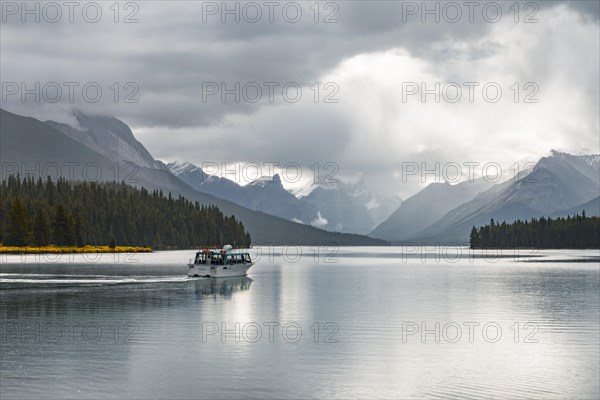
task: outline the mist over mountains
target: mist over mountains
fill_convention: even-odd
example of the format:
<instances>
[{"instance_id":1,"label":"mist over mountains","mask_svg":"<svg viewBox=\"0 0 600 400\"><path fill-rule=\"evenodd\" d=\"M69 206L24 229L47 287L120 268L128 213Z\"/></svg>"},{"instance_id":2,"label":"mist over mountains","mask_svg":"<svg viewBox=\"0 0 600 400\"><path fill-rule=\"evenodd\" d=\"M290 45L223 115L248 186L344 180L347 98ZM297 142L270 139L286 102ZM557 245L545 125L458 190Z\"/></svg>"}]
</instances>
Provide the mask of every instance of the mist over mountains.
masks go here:
<instances>
[{"instance_id":1,"label":"mist over mountains","mask_svg":"<svg viewBox=\"0 0 600 400\"><path fill-rule=\"evenodd\" d=\"M101 116L90 116L76 110L72 113L78 124L78 129L66 124L52 121L46 121L44 122L74 140L99 153L112 160L121 160L127 162L132 162L140 167L157 169L168 170L166 166L161 162L154 159L144 146L135 138L130 128L124 123L116 118Z\"/></svg>"},{"instance_id":2,"label":"mist over mountains","mask_svg":"<svg viewBox=\"0 0 600 400\"><path fill-rule=\"evenodd\" d=\"M91 116L76 111L74 115L80 126L76 127L51 121L43 122L34 118L22 116L0 109L0 158L2 162L2 180L11 174L30 175L44 178L49 175L55 178L62 177L72 180L101 181L122 181L135 187L144 187L149 190L161 190L165 195L169 192L175 196L180 195L204 205L214 204L226 215L234 215L241 220L252 236L253 244L270 243L304 245L333 243L339 245L380 245L386 242L359 235L328 232L308 225L297 223L246 208L204 192L199 192L173 174L162 162L155 160L140 142L136 140L128 126L116 118Z\"/></svg>"},{"instance_id":3,"label":"mist over mountains","mask_svg":"<svg viewBox=\"0 0 600 400\"><path fill-rule=\"evenodd\" d=\"M317 216L318 212L315 207L300 200L283 188L280 176L276 174L272 177L262 177L244 186L224 177L220 177L208 175L199 167L186 161L182 163L171 163L167 165L174 174L198 191L211 194L219 198L231 201L247 208L305 224L310 224Z\"/></svg>"},{"instance_id":4,"label":"mist over mountains","mask_svg":"<svg viewBox=\"0 0 600 400\"><path fill-rule=\"evenodd\" d=\"M472 182L463 182L458 184L440 183L432 183L416 194L403 202L401 206L387 219L375 228L370 234L375 237L388 237L394 240L401 240L413 238L424 229L441 218L448 212L458 206L470 200L480 192L492 186L482 177Z\"/></svg>"},{"instance_id":5,"label":"mist over mountains","mask_svg":"<svg viewBox=\"0 0 600 400\"><path fill-rule=\"evenodd\" d=\"M333 184L315 184L301 195L295 195L285 188L280 175L262 177L244 185L225 178L209 175L198 166L188 162L174 162L167 165L153 157L125 123L113 117L87 115L76 110L73 115L76 122L72 125L51 121L42 121L0 110L0 153L3 179L12 174L63 177L74 180L123 181L134 186L180 195L203 204L214 204L227 215L234 215L243 222L251 234L254 243L291 243L298 244L335 243L339 245L369 245L410 242L466 244L471 227L489 223L490 219L509 222L543 216L566 216L586 210L588 215L600 215L600 155L575 155L554 151L539 160L532 169L504 182L494 183L482 178L455 184L434 182L404 201L394 197L383 198L371 193L363 185L340 182Z\"/></svg>"},{"instance_id":6,"label":"mist over mountains","mask_svg":"<svg viewBox=\"0 0 600 400\"><path fill-rule=\"evenodd\" d=\"M398 211L373 231L370 235L397 242L410 239L428 243L466 243L469 230L473 225L478 226L488 223L492 218L499 222L509 222L543 216L564 216L585 211L590 215L600 215L598 200L600 193L600 155L574 155L553 151L549 156L541 158L530 171L507 181L489 186L479 180L472 183L465 182L454 186L450 185L433 184L405 201ZM445 213L434 221L421 214L415 221L414 214L419 213L426 214L427 210ZM440 206L438 202L444 202L451 206ZM406 224L414 228L407 233ZM429 222L424 226L423 221Z\"/></svg>"},{"instance_id":7,"label":"mist over mountains","mask_svg":"<svg viewBox=\"0 0 600 400\"><path fill-rule=\"evenodd\" d=\"M175 162L167 164L171 172L198 191L211 194L253 210L260 211L293 221L332 231L366 234L391 214L401 202L400 198L392 197L381 198L367 191L364 187L340 182L333 184L321 184L313 185L309 194L297 197L283 187L280 175L261 177L245 185L241 185L227 178L208 175L202 168L189 162Z\"/></svg>"}]
</instances>

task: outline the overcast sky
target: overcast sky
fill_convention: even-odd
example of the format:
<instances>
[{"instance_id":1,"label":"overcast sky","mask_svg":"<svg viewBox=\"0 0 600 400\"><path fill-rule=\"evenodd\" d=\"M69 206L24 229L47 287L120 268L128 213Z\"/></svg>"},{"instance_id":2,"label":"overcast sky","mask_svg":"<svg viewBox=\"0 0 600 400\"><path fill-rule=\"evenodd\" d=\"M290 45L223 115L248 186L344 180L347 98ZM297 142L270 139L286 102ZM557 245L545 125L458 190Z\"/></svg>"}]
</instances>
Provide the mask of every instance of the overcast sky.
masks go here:
<instances>
[{"instance_id":1,"label":"overcast sky","mask_svg":"<svg viewBox=\"0 0 600 400\"><path fill-rule=\"evenodd\" d=\"M533 161L555 149L575 153L598 153L600 144L599 103L599 30L597 2L542 2L502 3L502 15L497 17L497 3L482 2L471 10L463 1L444 7L444 3L428 2L428 8L439 8L439 23L434 14L424 14L423 3L357 1L321 2L316 8L312 2L227 3L229 8L239 7L239 17L224 13L222 2L158 1L120 3L117 24L113 2L99 2L103 14L95 24L96 6L87 7L84 20L83 3L72 11L74 22L69 22L69 9L59 1L60 18L53 7L40 10L40 23L34 21L35 15L22 15L21 2L2 2L0 75L3 85L2 108L21 114L73 123L69 111L75 107L91 113L117 116L131 126L136 136L156 158L166 161L187 160L200 164L207 162L297 163L305 167L332 162L339 166L336 177L362 181L379 194L411 195L424 184L415 175L403 183L402 174L408 163L436 163L495 162L507 168L515 162ZM64 88L57 102L52 84L37 103L33 97L6 93L10 82L45 85L54 81ZM102 98L94 104L82 96L82 85L95 81L102 90ZM221 83L233 90L239 82L239 102L232 93L221 99ZM421 98L422 87L435 91L438 82L440 99L437 103L433 92ZM65 82L78 82L71 103ZM128 93L138 103L125 103ZM119 92L116 100L114 82L118 82ZM295 102L298 86L303 96ZM287 84L287 99L281 92Z\"/></svg>"}]
</instances>

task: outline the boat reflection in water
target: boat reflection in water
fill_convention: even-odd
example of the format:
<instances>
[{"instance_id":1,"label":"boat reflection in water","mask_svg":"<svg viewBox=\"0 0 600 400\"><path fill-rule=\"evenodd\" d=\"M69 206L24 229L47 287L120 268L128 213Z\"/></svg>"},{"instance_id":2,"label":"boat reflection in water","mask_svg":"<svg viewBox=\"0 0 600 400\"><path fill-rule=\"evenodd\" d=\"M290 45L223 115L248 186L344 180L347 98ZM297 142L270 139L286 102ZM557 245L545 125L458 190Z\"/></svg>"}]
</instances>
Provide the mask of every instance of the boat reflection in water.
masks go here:
<instances>
[{"instance_id":1,"label":"boat reflection in water","mask_svg":"<svg viewBox=\"0 0 600 400\"><path fill-rule=\"evenodd\" d=\"M252 279L246 276L241 276L239 277L232 277L215 279L211 278L201 278L192 280L195 286L196 295L208 296L213 295L218 295L222 297L231 297L234 292L239 291L249 290L250 286L253 281Z\"/></svg>"}]
</instances>

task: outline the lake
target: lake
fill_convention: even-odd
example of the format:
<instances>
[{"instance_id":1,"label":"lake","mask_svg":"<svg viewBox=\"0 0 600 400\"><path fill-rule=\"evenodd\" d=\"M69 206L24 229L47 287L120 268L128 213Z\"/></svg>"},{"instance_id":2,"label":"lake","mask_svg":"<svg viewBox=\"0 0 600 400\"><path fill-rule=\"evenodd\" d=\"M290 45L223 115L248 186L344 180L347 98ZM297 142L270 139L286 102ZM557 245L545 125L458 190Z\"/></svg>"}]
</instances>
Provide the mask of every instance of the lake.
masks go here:
<instances>
[{"instance_id":1,"label":"lake","mask_svg":"<svg viewBox=\"0 0 600 400\"><path fill-rule=\"evenodd\" d=\"M2 255L0 267L0 398L400 398L598 398L600 394L600 267L598 251L513 251L474 253L465 248L420 248L406 247L307 248L254 248L251 253L257 263L244 278L187 279L186 265L194 251L168 251L149 254L121 254L40 256Z\"/></svg>"}]
</instances>

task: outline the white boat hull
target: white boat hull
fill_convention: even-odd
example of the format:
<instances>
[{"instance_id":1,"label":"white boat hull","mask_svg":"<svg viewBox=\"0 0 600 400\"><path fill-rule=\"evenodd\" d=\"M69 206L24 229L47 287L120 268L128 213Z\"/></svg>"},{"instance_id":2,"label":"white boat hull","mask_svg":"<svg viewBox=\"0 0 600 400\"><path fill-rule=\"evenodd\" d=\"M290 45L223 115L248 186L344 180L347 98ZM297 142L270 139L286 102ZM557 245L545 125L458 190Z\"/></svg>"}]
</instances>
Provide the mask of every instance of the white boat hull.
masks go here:
<instances>
[{"instance_id":1,"label":"white boat hull","mask_svg":"<svg viewBox=\"0 0 600 400\"><path fill-rule=\"evenodd\" d=\"M209 277L213 278L226 277L246 276L253 263L247 263L243 264L214 265L204 264L188 264L188 277Z\"/></svg>"},{"instance_id":2,"label":"white boat hull","mask_svg":"<svg viewBox=\"0 0 600 400\"><path fill-rule=\"evenodd\" d=\"M209 277L210 275L210 265L202 264L188 264L188 277Z\"/></svg>"}]
</instances>

